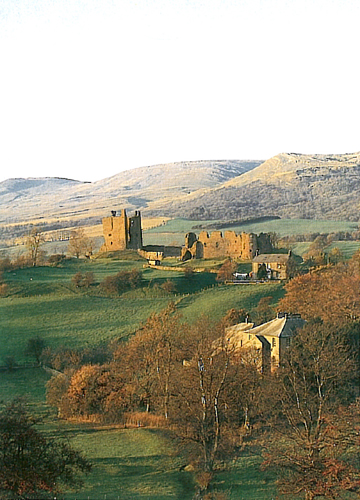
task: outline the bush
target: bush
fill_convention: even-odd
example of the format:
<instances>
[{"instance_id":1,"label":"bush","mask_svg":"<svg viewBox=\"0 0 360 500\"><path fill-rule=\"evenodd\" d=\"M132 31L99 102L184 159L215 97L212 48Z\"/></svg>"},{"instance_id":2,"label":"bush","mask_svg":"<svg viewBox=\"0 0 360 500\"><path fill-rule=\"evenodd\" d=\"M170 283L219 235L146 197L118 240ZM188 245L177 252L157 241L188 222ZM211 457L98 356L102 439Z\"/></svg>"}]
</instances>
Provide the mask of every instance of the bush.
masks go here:
<instances>
[{"instance_id":1,"label":"bush","mask_svg":"<svg viewBox=\"0 0 360 500\"><path fill-rule=\"evenodd\" d=\"M74 284L77 288L81 286L82 285L83 277L83 276L81 272L77 272L72 278L71 280L72 284Z\"/></svg>"},{"instance_id":2,"label":"bush","mask_svg":"<svg viewBox=\"0 0 360 500\"><path fill-rule=\"evenodd\" d=\"M60 264L64 259L65 261L65 255L61 254L52 254L54 255L50 255L47 260L47 263L52 266L56 266Z\"/></svg>"},{"instance_id":3,"label":"bush","mask_svg":"<svg viewBox=\"0 0 360 500\"><path fill-rule=\"evenodd\" d=\"M90 286L94 284L94 276L93 272L86 272L83 278L82 282L82 286L86 287L84 288L89 288Z\"/></svg>"},{"instance_id":4,"label":"bush","mask_svg":"<svg viewBox=\"0 0 360 500\"><path fill-rule=\"evenodd\" d=\"M1 259L0 260L0 271L7 271L12 269L12 265L11 261L9 257L5 257Z\"/></svg>"},{"instance_id":5,"label":"bush","mask_svg":"<svg viewBox=\"0 0 360 500\"><path fill-rule=\"evenodd\" d=\"M164 282L161 286L162 289L164 290L168 293L172 293L176 292L176 287L173 281L172 281L168 279L168 280Z\"/></svg>"},{"instance_id":6,"label":"bush","mask_svg":"<svg viewBox=\"0 0 360 500\"><path fill-rule=\"evenodd\" d=\"M134 289L140 286L142 279L142 273L135 268L130 271L122 271L113 276L109 276L104 279L101 284L101 288L107 293L121 293L129 289Z\"/></svg>"}]
</instances>

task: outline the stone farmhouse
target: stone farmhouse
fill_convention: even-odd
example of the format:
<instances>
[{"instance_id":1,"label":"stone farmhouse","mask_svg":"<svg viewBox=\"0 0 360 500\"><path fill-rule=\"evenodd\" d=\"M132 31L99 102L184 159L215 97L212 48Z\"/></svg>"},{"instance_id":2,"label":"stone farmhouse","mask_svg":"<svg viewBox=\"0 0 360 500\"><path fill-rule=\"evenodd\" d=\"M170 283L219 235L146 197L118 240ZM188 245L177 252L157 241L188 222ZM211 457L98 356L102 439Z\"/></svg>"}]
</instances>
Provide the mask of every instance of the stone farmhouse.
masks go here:
<instances>
[{"instance_id":1,"label":"stone farmhouse","mask_svg":"<svg viewBox=\"0 0 360 500\"><path fill-rule=\"evenodd\" d=\"M254 350L259 356L259 367L263 373L276 370L280 365L286 349L290 346L291 340L296 330L302 328L306 322L298 315L292 315L285 313L279 313L277 318L255 327L253 323L242 323L229 327L226 331L229 344L235 351L246 350Z\"/></svg>"},{"instance_id":2,"label":"stone farmhouse","mask_svg":"<svg viewBox=\"0 0 360 500\"><path fill-rule=\"evenodd\" d=\"M260 254L254 257L252 261L252 272L254 278L266 277L268 279L287 279L288 264L292 256L291 251L287 254ZM263 271L263 276L260 276L261 270Z\"/></svg>"},{"instance_id":3,"label":"stone farmhouse","mask_svg":"<svg viewBox=\"0 0 360 500\"><path fill-rule=\"evenodd\" d=\"M193 232L188 233L185 238L185 245L182 249L181 253L181 257L183 261L191 259L206 259L222 257L238 258L244 260L250 260L259 253L272 252L272 247L269 234L261 233L259 236L252 233L245 233L237 234L233 231L225 231L223 236L222 231L215 231L210 234L206 231L201 231L198 238Z\"/></svg>"}]
</instances>

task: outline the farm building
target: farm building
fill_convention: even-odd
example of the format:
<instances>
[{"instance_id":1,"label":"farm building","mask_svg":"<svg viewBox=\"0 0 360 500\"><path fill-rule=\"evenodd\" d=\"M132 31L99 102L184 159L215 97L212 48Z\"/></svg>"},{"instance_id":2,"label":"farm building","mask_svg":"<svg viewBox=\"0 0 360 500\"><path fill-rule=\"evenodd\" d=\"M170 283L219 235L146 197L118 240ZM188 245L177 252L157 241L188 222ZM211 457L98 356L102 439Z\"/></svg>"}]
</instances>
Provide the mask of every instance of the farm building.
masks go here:
<instances>
[{"instance_id":1,"label":"farm building","mask_svg":"<svg viewBox=\"0 0 360 500\"><path fill-rule=\"evenodd\" d=\"M292 259L291 251L287 254L260 254L253 258L252 263L252 273L255 278L280 279L287 279L287 273L289 260Z\"/></svg>"},{"instance_id":2,"label":"farm building","mask_svg":"<svg viewBox=\"0 0 360 500\"><path fill-rule=\"evenodd\" d=\"M236 350L247 349L252 349L259 354L260 362L259 364L262 372L271 371L275 370L280 364L285 351L290 346L291 340L296 330L303 327L306 322L298 315L292 315L285 313L279 313L277 318L255 327L253 323L241 323L227 328L227 338L230 346Z\"/></svg>"}]
</instances>

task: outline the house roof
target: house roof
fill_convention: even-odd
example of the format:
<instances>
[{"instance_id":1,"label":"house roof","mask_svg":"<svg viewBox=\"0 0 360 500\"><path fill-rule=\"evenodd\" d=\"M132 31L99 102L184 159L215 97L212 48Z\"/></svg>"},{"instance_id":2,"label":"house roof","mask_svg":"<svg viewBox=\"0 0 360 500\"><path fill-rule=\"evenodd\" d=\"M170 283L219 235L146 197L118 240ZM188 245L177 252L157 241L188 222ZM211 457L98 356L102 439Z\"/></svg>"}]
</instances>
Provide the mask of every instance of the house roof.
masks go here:
<instances>
[{"instance_id":1,"label":"house roof","mask_svg":"<svg viewBox=\"0 0 360 500\"><path fill-rule=\"evenodd\" d=\"M280 318L279 317L266 323L260 325L252 329L251 333L258 336L260 335L266 337L287 337L292 336L294 332L297 328L301 328L305 324L305 320L299 317L284 316Z\"/></svg>"},{"instance_id":2,"label":"house roof","mask_svg":"<svg viewBox=\"0 0 360 500\"><path fill-rule=\"evenodd\" d=\"M228 336L232 343L236 345L241 337L243 332L248 332L255 336L261 341L263 341L263 337L290 337L294 334L295 330L304 326L305 322L300 316L293 316L285 314L281 317L278 317L268 322L253 328L253 323L241 323L228 328L227 330Z\"/></svg>"},{"instance_id":3,"label":"house roof","mask_svg":"<svg viewBox=\"0 0 360 500\"><path fill-rule=\"evenodd\" d=\"M253 262L260 263L281 263L286 264L288 261L290 256L287 254L261 254L253 258Z\"/></svg>"}]
</instances>

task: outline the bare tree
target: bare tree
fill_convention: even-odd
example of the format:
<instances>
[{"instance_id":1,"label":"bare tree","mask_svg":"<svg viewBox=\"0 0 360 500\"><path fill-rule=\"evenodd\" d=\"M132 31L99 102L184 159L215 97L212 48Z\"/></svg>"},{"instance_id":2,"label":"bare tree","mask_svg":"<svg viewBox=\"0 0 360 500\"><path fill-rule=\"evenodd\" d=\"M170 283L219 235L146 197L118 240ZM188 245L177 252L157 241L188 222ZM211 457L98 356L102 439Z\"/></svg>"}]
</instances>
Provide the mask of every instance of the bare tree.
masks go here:
<instances>
[{"instance_id":1,"label":"bare tree","mask_svg":"<svg viewBox=\"0 0 360 500\"><path fill-rule=\"evenodd\" d=\"M79 228L74 230L70 234L70 240L68 246L68 253L78 258L82 255L86 257L91 257L93 250L93 242L88 236L87 237L83 228Z\"/></svg>"},{"instance_id":2,"label":"bare tree","mask_svg":"<svg viewBox=\"0 0 360 500\"><path fill-rule=\"evenodd\" d=\"M172 400L172 420L176 427L176 433L188 446L190 460L194 463L199 477L200 495L204 494L209 487L217 460L225 450L227 442L225 428L233 422L230 414L237 405L230 399L234 392L229 390L230 373L233 350L229 346L224 335L224 330L211 324L207 319L201 318L191 329L184 343L184 353L185 359L182 366L178 367L175 390ZM234 423L238 427L238 420Z\"/></svg>"},{"instance_id":3,"label":"bare tree","mask_svg":"<svg viewBox=\"0 0 360 500\"><path fill-rule=\"evenodd\" d=\"M297 334L285 360L277 375L271 382L271 391L275 398L269 401L269 407L273 409L271 433L266 445L265 466L273 468L278 477L278 483L282 492L296 496L303 494L306 500L312 500L317 497L334 498L342 491L360 487L360 476L352 464L351 452L355 450L356 428L354 419L346 409L350 395L349 385L354 367L351 351L335 330L318 322L307 326Z\"/></svg>"},{"instance_id":4,"label":"bare tree","mask_svg":"<svg viewBox=\"0 0 360 500\"><path fill-rule=\"evenodd\" d=\"M37 227L33 227L33 228L28 235L26 239L26 244L28 251L29 260L34 268L38 263L39 257L41 256L40 249L40 245L43 243L44 239L42 234Z\"/></svg>"}]
</instances>

